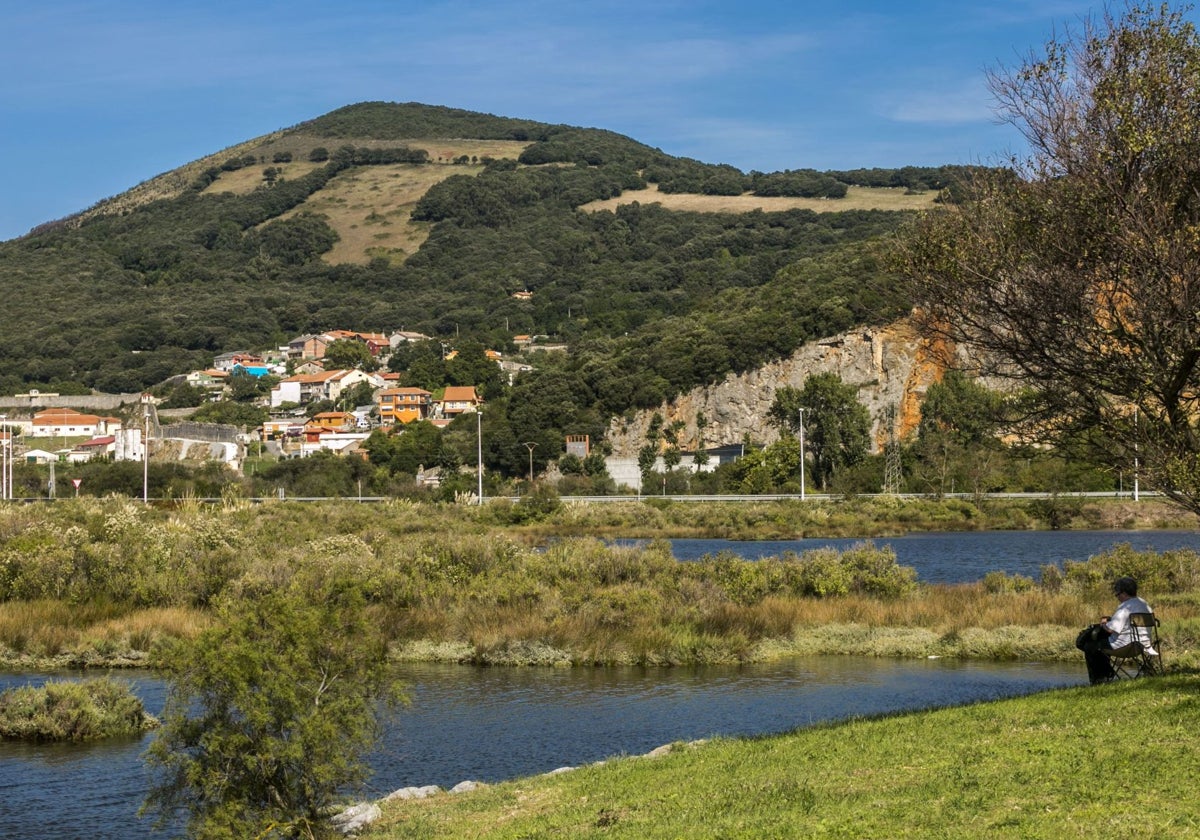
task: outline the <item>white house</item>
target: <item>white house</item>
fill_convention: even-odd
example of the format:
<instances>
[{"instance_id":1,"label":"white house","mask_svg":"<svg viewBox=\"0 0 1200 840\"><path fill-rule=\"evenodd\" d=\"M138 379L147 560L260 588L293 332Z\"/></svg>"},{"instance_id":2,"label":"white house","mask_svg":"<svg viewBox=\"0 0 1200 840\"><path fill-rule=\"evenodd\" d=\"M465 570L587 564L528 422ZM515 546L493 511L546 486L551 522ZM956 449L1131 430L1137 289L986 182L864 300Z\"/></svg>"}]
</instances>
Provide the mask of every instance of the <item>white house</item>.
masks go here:
<instances>
[{"instance_id":1,"label":"white house","mask_svg":"<svg viewBox=\"0 0 1200 840\"><path fill-rule=\"evenodd\" d=\"M31 437L70 437L85 436L92 437L109 435L121 430L121 418L85 414L69 408L49 408L35 414L31 422L29 433Z\"/></svg>"},{"instance_id":2,"label":"white house","mask_svg":"<svg viewBox=\"0 0 1200 840\"><path fill-rule=\"evenodd\" d=\"M270 404L273 409L287 402L303 405L313 401L328 400L336 401L343 391L362 382L370 382L373 388L383 387L384 381L380 376L354 369L350 370L337 370L292 376L280 381L271 393Z\"/></svg>"}]
</instances>

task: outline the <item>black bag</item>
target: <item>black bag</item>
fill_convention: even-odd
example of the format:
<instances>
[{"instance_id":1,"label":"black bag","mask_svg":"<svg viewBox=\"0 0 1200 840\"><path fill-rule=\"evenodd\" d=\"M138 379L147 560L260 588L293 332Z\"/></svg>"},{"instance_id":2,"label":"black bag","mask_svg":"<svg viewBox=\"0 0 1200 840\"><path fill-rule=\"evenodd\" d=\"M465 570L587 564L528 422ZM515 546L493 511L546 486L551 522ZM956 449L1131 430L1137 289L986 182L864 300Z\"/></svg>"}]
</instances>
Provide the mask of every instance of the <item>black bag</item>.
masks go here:
<instances>
[{"instance_id":1,"label":"black bag","mask_svg":"<svg viewBox=\"0 0 1200 840\"><path fill-rule=\"evenodd\" d=\"M1097 648L1103 638L1107 637L1107 632L1103 625L1099 624L1092 624L1084 628L1078 635L1074 645L1080 650L1084 651Z\"/></svg>"}]
</instances>

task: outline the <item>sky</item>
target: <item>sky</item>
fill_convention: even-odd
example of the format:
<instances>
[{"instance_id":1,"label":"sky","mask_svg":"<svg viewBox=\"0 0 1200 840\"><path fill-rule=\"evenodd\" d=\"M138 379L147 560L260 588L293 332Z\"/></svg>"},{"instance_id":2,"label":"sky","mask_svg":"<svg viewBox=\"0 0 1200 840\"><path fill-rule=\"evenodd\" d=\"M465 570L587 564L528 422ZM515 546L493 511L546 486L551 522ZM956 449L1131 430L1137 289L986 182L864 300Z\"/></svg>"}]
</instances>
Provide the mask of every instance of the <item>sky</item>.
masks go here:
<instances>
[{"instance_id":1,"label":"sky","mask_svg":"<svg viewBox=\"0 0 1200 840\"><path fill-rule=\"evenodd\" d=\"M1056 32L1075 27L1100 5L1076 0L566 0L355 0L346 4L324 0L106 0L98 2L0 0L0 241L22 235L38 224L73 214L156 175L249 139L364 101L422 102L546 122L608 129L676 155L758 171L995 162L1020 145L1015 129L996 119L985 71L1014 66Z\"/></svg>"}]
</instances>

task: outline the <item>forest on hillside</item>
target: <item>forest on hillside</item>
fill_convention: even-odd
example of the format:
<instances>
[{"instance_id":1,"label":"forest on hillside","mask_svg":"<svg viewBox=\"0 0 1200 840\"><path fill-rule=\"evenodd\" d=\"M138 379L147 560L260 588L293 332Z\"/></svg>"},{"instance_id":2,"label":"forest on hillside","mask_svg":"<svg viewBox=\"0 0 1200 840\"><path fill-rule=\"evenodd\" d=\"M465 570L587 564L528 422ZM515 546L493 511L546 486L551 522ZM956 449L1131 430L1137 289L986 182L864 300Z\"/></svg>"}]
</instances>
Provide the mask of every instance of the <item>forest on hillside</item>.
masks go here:
<instances>
[{"instance_id":1,"label":"forest on hillside","mask_svg":"<svg viewBox=\"0 0 1200 840\"><path fill-rule=\"evenodd\" d=\"M677 159L611 132L546 125L437 108L369 103L341 110L296 128L313 136L376 142L374 149L332 142L329 161L302 178L276 181L244 195L203 190L215 176L208 172L183 194L126 212L45 226L25 238L0 244L0 277L7 303L0 317L0 352L8 363L0 377L0 394L29 389L135 391L206 363L218 352L275 345L301 333L334 328L419 330L438 337L470 336L499 349L510 349L512 334L542 334L586 347L586 363L605 412L652 404L669 394L787 353L804 341L863 322L889 319L903 309L863 245L896 228L902 214L879 212L701 214L627 205L614 212L581 213L577 207L648 183L728 177L730 168ZM522 156L548 165L528 166L509 160L491 161L479 176L452 176L427 192L413 216L434 224L427 244L404 264L327 265L318 258L338 236L320 216L303 212L303 202L344 171L403 160L419 164L425 152L402 144L407 136L440 132L537 139ZM857 172L859 182L907 181L934 188L947 182L949 169ZM530 302L512 297L520 289L535 292ZM378 149L379 140L396 140L392 149Z\"/></svg>"},{"instance_id":2,"label":"forest on hillside","mask_svg":"<svg viewBox=\"0 0 1200 840\"><path fill-rule=\"evenodd\" d=\"M414 104L367 103L344 108L290 130L310 143L316 167L301 177L270 180L243 194L205 189L225 171L271 163L270 156L239 155L202 173L183 193L119 213L96 213L43 226L24 238L0 244L0 278L7 303L0 314L0 394L38 388L62 393L159 391L167 378L207 365L218 352L276 346L299 334L338 328L369 331L416 330L449 342L512 352L514 334L540 335L570 346L565 356L540 355L533 372L488 395L495 423L512 413L514 434L541 442L538 460L554 458L565 434L602 435L610 418L787 355L806 342L863 324L887 323L910 309L878 262L874 245L902 224L905 213L880 211L697 213L631 203L612 211L582 212L580 206L655 182L661 190L834 195L848 184L950 192L959 168L756 173L680 159L611 132L543 124ZM427 152L408 141L432 136L530 140L519 159L484 160L479 173L450 175L423 194L411 216L431 227L427 242L406 261L330 265L320 259L339 237L324 217L304 210L305 201L343 173L386 164L426 165ZM499 459L515 473L521 464L510 452Z\"/></svg>"}]
</instances>

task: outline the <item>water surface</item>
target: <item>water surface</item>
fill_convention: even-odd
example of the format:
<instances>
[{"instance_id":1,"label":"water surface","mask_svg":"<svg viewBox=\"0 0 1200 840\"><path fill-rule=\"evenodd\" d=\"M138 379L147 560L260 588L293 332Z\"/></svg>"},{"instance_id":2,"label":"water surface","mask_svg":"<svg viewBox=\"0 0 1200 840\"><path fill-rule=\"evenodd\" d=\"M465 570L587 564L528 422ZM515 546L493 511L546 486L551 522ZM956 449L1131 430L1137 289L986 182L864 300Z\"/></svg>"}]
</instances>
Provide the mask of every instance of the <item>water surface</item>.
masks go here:
<instances>
[{"instance_id":1,"label":"water surface","mask_svg":"<svg viewBox=\"0 0 1200 840\"><path fill-rule=\"evenodd\" d=\"M413 703L390 719L370 763L376 772L363 795L373 799L404 786L436 784L446 789L466 779L493 782L622 755L642 754L662 744L717 736L776 733L832 719L978 701L1083 683L1083 665L879 660L851 657L814 657L760 665L677 668L480 668L450 665L414 665L404 667ZM97 745L41 745L0 742L0 838L11 840L158 838L166 836L135 816L150 780L140 758L150 739L111 740ZM151 674L135 674L137 691L153 714L162 710L165 685ZM0 688L44 681L45 675L0 674Z\"/></svg>"},{"instance_id":2,"label":"water surface","mask_svg":"<svg viewBox=\"0 0 1200 840\"><path fill-rule=\"evenodd\" d=\"M899 564L915 568L921 581L933 583L959 583L981 580L988 572L997 571L1040 579L1042 565L1055 565L1061 569L1065 560L1083 561L1125 543L1142 552L1187 549L1200 552L1200 530L1001 531L918 533L868 540L877 546L891 546ZM669 539L673 555L679 560L696 560L707 554L728 551L748 559L759 559L791 551L797 553L823 547L843 549L869 541L861 538L747 541L712 539ZM632 544L645 541L618 539L617 543Z\"/></svg>"}]
</instances>

